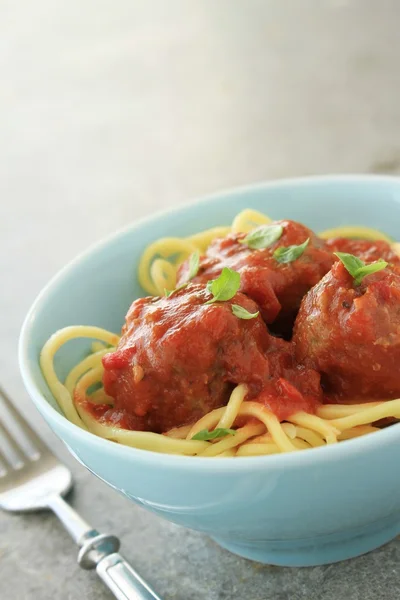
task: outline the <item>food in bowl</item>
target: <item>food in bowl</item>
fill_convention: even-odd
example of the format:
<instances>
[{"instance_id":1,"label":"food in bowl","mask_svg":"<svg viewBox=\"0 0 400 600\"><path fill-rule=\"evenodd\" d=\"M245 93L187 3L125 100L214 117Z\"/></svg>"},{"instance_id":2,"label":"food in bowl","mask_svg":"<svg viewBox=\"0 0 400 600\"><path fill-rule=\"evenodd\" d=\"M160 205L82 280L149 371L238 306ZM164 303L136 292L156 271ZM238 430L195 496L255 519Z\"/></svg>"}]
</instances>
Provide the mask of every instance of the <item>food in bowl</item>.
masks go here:
<instances>
[{"instance_id":1,"label":"food in bowl","mask_svg":"<svg viewBox=\"0 0 400 600\"><path fill-rule=\"evenodd\" d=\"M272 222L268 217L249 208L238 214L230 227L216 227L187 238L166 238L156 241L144 251L138 270L140 284L150 296L133 300L120 336L97 327L72 326L59 330L43 346L40 363L45 378L67 419L99 436L134 447L166 453L225 458L283 453L329 445L376 431L400 418L400 374L394 366L400 357L400 258L395 244L381 232L365 228L345 227L316 234L304 225L290 220ZM54 366L54 355L65 342L78 337L94 338L93 352L73 367L63 383L58 379Z\"/></svg>"}]
</instances>

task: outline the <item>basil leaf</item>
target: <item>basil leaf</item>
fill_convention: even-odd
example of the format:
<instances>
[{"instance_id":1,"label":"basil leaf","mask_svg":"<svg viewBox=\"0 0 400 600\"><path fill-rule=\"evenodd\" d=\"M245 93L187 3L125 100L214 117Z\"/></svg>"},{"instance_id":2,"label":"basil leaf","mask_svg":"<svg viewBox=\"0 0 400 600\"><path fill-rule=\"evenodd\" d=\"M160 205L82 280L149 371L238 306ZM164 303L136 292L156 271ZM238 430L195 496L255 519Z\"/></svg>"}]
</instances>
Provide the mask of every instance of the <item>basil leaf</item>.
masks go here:
<instances>
[{"instance_id":1,"label":"basil leaf","mask_svg":"<svg viewBox=\"0 0 400 600\"><path fill-rule=\"evenodd\" d=\"M165 297L169 297L176 292L186 287L192 278L193 279L197 274L199 269L200 257L199 251L196 250L190 257L189 262L189 270L188 274L187 281L179 286L173 290L169 290L165 289L164 290Z\"/></svg>"},{"instance_id":2,"label":"basil leaf","mask_svg":"<svg viewBox=\"0 0 400 600\"><path fill-rule=\"evenodd\" d=\"M286 247L281 247L276 249L273 254L274 258L280 263L284 264L292 262L299 258L304 252L309 243L310 239L309 237L303 244L299 245L294 245Z\"/></svg>"},{"instance_id":3,"label":"basil leaf","mask_svg":"<svg viewBox=\"0 0 400 600\"><path fill-rule=\"evenodd\" d=\"M210 432L206 429L200 431L194 435L191 439L196 440L207 441L212 440L229 435L235 435L236 431L232 429L221 428L217 428Z\"/></svg>"},{"instance_id":4,"label":"basil leaf","mask_svg":"<svg viewBox=\"0 0 400 600\"><path fill-rule=\"evenodd\" d=\"M187 282L194 278L197 274L199 269L200 255L199 251L197 250L190 256L189 263L189 270Z\"/></svg>"},{"instance_id":5,"label":"basil leaf","mask_svg":"<svg viewBox=\"0 0 400 600\"><path fill-rule=\"evenodd\" d=\"M232 313L236 316L241 319L247 320L255 318L259 315L259 310L255 313L251 313L244 308L239 305L235 304L231 305Z\"/></svg>"},{"instance_id":6,"label":"basil leaf","mask_svg":"<svg viewBox=\"0 0 400 600\"><path fill-rule=\"evenodd\" d=\"M188 282L182 284L173 290L168 290L164 288L164 293L167 298L176 293L174 292L180 291L180 290L185 288L188 284Z\"/></svg>"},{"instance_id":7,"label":"basil leaf","mask_svg":"<svg viewBox=\"0 0 400 600\"><path fill-rule=\"evenodd\" d=\"M354 281L355 285L359 285L364 277L368 275L379 271L384 269L388 264L387 262L382 259L379 260L359 268L356 272Z\"/></svg>"},{"instance_id":8,"label":"basil leaf","mask_svg":"<svg viewBox=\"0 0 400 600\"><path fill-rule=\"evenodd\" d=\"M282 235L283 231L283 227L280 225L266 225L258 228L249 233L244 239L240 240L240 243L245 244L252 249L264 249L270 246L279 239Z\"/></svg>"},{"instance_id":9,"label":"basil leaf","mask_svg":"<svg viewBox=\"0 0 400 600\"><path fill-rule=\"evenodd\" d=\"M213 298L205 304L210 304L217 301L225 301L231 299L237 292L240 286L240 274L237 272L226 267L224 267L219 277L218 278L207 283L207 291L213 295Z\"/></svg>"},{"instance_id":10,"label":"basil leaf","mask_svg":"<svg viewBox=\"0 0 400 600\"><path fill-rule=\"evenodd\" d=\"M379 271L385 268L389 264L382 259L369 264L366 264L361 260L357 257L347 253L337 252L333 253L340 259L346 269L349 273L354 279L354 284L359 285L364 277L368 275Z\"/></svg>"},{"instance_id":11,"label":"basil leaf","mask_svg":"<svg viewBox=\"0 0 400 600\"><path fill-rule=\"evenodd\" d=\"M356 271L365 266L365 263L357 257L349 253L337 252L333 253L338 257L352 277L356 277Z\"/></svg>"},{"instance_id":12,"label":"basil leaf","mask_svg":"<svg viewBox=\"0 0 400 600\"><path fill-rule=\"evenodd\" d=\"M206 289L210 294L214 293L212 292L212 288L214 281L214 280L209 280L206 285Z\"/></svg>"}]
</instances>

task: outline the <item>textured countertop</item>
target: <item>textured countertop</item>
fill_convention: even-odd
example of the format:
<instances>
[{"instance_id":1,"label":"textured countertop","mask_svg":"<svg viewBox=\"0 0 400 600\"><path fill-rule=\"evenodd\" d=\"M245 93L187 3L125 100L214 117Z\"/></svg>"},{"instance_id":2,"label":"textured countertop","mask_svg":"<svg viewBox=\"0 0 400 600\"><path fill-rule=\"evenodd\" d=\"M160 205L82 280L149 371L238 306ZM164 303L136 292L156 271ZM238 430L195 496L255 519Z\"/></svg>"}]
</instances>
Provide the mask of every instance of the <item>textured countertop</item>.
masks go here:
<instances>
[{"instance_id":1,"label":"textured countertop","mask_svg":"<svg viewBox=\"0 0 400 600\"><path fill-rule=\"evenodd\" d=\"M167 523L131 504L79 466L45 426L28 399L19 376L16 355L17 339L22 319L38 291L59 268L94 241L135 218L219 189L275 177L332 172L400 172L400 68L399 3L394 0L285 0L200 0L117 0L106 2L99 0L5 0L0 3L0 331L0 381L37 426L44 438L70 465L77 481L71 503L99 529L120 535L125 555L166 600L342 600L394 600L400 597L400 540L359 559L327 567L293 570L257 565L221 550L205 536ZM76 564L76 548L53 516L44 513L22 517L0 514L0 596L2 600L104 600L111 597L94 574L80 571Z\"/></svg>"}]
</instances>

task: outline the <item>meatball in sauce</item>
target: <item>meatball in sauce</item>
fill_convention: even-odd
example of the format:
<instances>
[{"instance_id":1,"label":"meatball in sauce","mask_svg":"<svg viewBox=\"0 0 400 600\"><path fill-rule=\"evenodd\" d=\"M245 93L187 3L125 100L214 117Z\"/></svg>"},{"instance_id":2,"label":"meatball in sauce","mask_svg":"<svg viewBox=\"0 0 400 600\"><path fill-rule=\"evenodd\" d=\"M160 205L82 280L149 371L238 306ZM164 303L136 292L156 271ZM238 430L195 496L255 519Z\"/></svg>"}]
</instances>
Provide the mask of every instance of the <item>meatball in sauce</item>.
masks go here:
<instances>
[{"instance_id":1,"label":"meatball in sauce","mask_svg":"<svg viewBox=\"0 0 400 600\"><path fill-rule=\"evenodd\" d=\"M359 285L355 285L354 280L341 262L336 262L332 269L304 298L295 325L293 338L297 360L321 373L328 393L344 398L357 399L392 399L400 396L400 378L399 374L400 354L400 269L392 265L380 271L365 277Z\"/></svg>"},{"instance_id":2,"label":"meatball in sauce","mask_svg":"<svg viewBox=\"0 0 400 600\"><path fill-rule=\"evenodd\" d=\"M334 261L332 251L326 248L324 241L318 238L310 229L299 223L292 221L278 221L271 224L282 226L282 236L268 247L263 249L251 249L244 241L246 234L242 233L231 234L224 238L214 240L209 247L205 256L201 258L199 271L194 281L204 283L219 276L224 266L241 273L241 291L258 304L263 318L267 324L271 324L279 317L280 322L291 327L303 296L312 287L328 272ZM296 260L286 263L279 263L274 256L274 251L278 248L303 244L308 238L309 242L303 253ZM187 261L178 270L178 284L186 280L188 269Z\"/></svg>"},{"instance_id":3,"label":"meatball in sauce","mask_svg":"<svg viewBox=\"0 0 400 600\"><path fill-rule=\"evenodd\" d=\"M132 305L127 315L121 338L116 351L103 356L104 373L103 380L105 392L114 399L114 406L106 410L102 408L102 418L129 429L151 431L162 434L172 428L194 422L210 411L226 404L233 389L237 384L246 383L248 388L247 399L257 399L283 418L301 409L312 411L321 396L320 379L319 374L296 363L291 344L271 335L260 316L244 319L239 318L232 312L232 305L237 304L253 315L259 311L253 300L238 292L230 301L207 303L211 297L204 284L191 284L167 297L138 299Z\"/></svg>"},{"instance_id":4,"label":"meatball in sauce","mask_svg":"<svg viewBox=\"0 0 400 600\"><path fill-rule=\"evenodd\" d=\"M191 285L167 298L143 298L135 301L128 312L121 339L116 351L103 357L104 373L103 380L105 391L115 400L114 409L123 411L130 416L132 422L130 428L163 432L173 427L193 422L208 412L226 403L235 384L247 383L254 392L258 391L269 378L270 374L267 353L274 349L275 340L269 335L265 325L260 317L246 320L237 318L232 312L231 307L233 303L241 306L251 313L256 313L258 308L252 300L239 293L231 301L205 304L211 298L203 285Z\"/></svg>"}]
</instances>

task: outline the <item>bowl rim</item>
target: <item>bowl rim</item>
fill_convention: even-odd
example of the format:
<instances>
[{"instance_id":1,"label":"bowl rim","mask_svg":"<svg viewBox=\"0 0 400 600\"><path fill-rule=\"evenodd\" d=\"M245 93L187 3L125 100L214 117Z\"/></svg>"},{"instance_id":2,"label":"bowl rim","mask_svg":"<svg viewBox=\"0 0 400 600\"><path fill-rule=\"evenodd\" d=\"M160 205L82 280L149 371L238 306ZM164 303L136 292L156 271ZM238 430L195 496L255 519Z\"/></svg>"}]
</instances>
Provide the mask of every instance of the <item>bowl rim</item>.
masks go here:
<instances>
[{"instance_id":1,"label":"bowl rim","mask_svg":"<svg viewBox=\"0 0 400 600\"><path fill-rule=\"evenodd\" d=\"M395 440L400 440L400 422L383 430L377 435L366 435L340 443L310 449L306 452L297 452L249 457L242 457L238 460L220 459L216 457L211 461L206 457L166 454L132 447L115 443L84 430L71 422L51 405L37 387L34 376L30 368L29 354L30 334L36 315L40 312L43 303L55 285L71 272L85 258L107 246L109 242L154 220L180 212L202 204L207 204L224 198L262 189L291 188L316 185L322 183L332 184L381 183L393 184L400 187L400 177L388 175L362 174L326 174L262 181L219 191L195 199L186 204L156 212L136 220L104 237L90 246L70 261L52 277L35 298L24 320L19 337L18 350L19 367L26 390L38 410L49 424L56 423L57 428L66 432L68 436L79 438L88 445L100 451L127 461L139 460L157 466L204 470L211 470L217 472L224 472L258 470L306 467L339 460L389 445Z\"/></svg>"}]
</instances>

